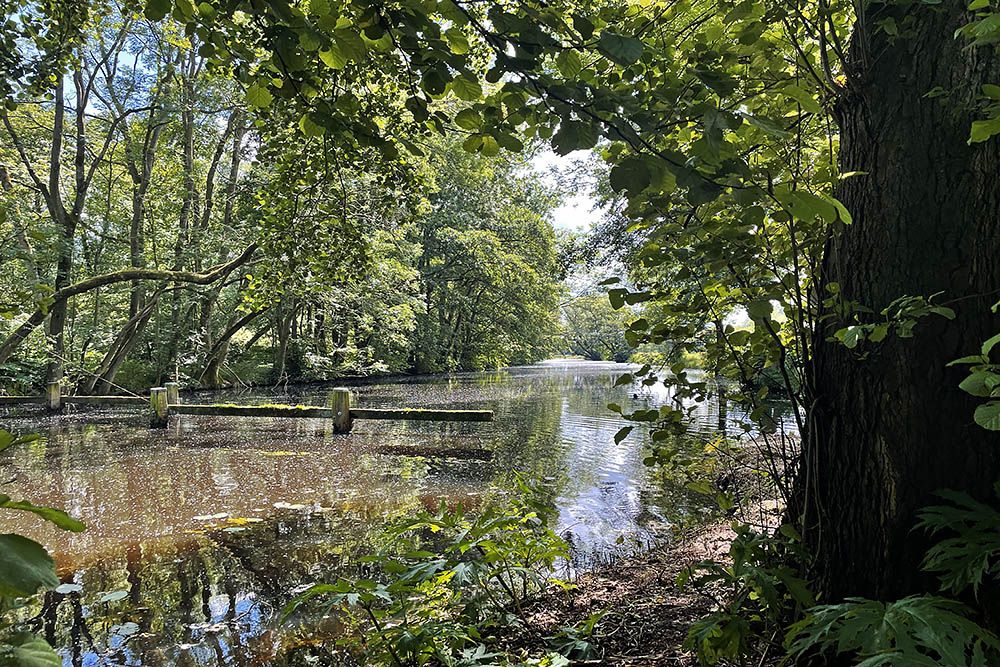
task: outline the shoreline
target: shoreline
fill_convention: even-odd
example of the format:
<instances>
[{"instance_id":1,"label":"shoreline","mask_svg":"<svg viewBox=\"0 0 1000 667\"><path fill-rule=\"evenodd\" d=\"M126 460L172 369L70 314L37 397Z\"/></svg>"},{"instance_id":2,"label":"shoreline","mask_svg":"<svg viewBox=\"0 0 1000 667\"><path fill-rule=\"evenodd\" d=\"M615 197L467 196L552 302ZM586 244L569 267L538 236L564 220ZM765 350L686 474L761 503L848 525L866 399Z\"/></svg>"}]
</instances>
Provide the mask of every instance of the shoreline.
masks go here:
<instances>
[{"instance_id":1,"label":"shoreline","mask_svg":"<svg viewBox=\"0 0 1000 667\"><path fill-rule=\"evenodd\" d=\"M572 663L632 667L661 667L665 665L698 666L696 656L681 647L692 623L710 611L712 601L690 589L682 590L676 581L683 568L701 560L726 558L734 533L728 523L718 522L691 531L670 543L582 574L568 591L552 588L531 605L527 626L512 637L502 639L500 643L507 651L537 654L547 650L545 639L558 633L561 628L583 625L595 614L603 614L596 624L589 640L601 653L597 658Z\"/></svg>"}]
</instances>

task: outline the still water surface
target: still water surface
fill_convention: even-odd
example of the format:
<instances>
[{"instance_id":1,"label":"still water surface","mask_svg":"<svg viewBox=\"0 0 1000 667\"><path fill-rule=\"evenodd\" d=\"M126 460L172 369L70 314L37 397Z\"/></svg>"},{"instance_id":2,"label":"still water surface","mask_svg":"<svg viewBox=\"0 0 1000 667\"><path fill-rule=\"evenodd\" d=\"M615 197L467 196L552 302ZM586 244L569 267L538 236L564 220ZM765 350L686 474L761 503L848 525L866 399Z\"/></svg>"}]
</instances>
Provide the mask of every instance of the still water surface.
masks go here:
<instances>
[{"instance_id":1,"label":"still water surface","mask_svg":"<svg viewBox=\"0 0 1000 667\"><path fill-rule=\"evenodd\" d=\"M47 596L34 621L63 652L65 665L256 665L296 663L309 641L301 628L281 627L276 616L298 585L349 573L359 557L372 551L387 522L443 500L473 508L485 501L490 489L511 489L515 475L548 482L554 488L559 532L570 542L576 571L650 544L677 523L696 520L708 512L703 500L643 464L649 445L638 430L616 446L612 438L623 424L606 406L613 401L629 409L658 406L670 399L666 393L612 385L626 368L617 364L556 360L502 371L390 380L353 387L359 407L424 407L493 409L495 423L452 423L357 421L350 435L333 434L324 420L193 417L173 417L167 430L148 430L144 410L78 411L54 420L25 413L5 419L14 430L42 432L43 439L29 447L0 455L0 473L7 495L65 509L89 525L83 534L64 533L25 516L4 516L3 532L24 532L51 547L66 586ZM306 387L284 393L256 389L251 393L199 393L182 397L186 402L299 403L322 405L326 388ZM706 440L735 427L740 418L709 402L696 407L690 437ZM441 449L459 450L468 456L440 456ZM322 632L323 619L316 619L310 633Z\"/></svg>"}]
</instances>

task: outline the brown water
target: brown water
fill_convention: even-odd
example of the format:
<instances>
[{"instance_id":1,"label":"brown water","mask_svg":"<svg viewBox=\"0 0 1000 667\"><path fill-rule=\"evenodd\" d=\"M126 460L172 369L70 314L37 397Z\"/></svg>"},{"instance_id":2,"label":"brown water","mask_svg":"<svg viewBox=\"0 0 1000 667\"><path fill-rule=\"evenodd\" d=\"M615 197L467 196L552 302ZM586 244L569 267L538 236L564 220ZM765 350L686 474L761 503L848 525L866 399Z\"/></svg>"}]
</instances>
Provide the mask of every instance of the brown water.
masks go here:
<instances>
[{"instance_id":1,"label":"brown water","mask_svg":"<svg viewBox=\"0 0 1000 667\"><path fill-rule=\"evenodd\" d=\"M353 388L360 407L398 406L494 409L495 423L446 423L357 421L351 435L334 435L324 420L191 417L173 417L167 430L149 430L143 410L78 411L56 419L25 413L5 418L13 430L41 432L43 440L0 457L0 475L7 495L65 509L89 525L83 534L64 533L21 513L4 513L2 531L25 533L51 547L66 585L45 597L34 621L63 652L65 665L255 665L296 663L310 641L301 629L279 626L275 616L299 585L351 572L359 557L374 550L391 520L443 500L472 508L485 501L491 489L512 489L515 474L551 485L561 533L570 542L576 571L649 545L676 523L695 521L709 513L704 499L672 483L642 462L649 447L638 430L616 446L612 438L623 423L605 408L612 400L628 408L655 407L670 399L666 393L612 385L624 366L607 363L555 361L502 371L386 381ZM291 392L201 393L182 397L186 402L301 403L321 405L327 388L311 387ZM696 409L689 437L706 440L737 426L740 416L707 402ZM472 452L473 458L436 455L443 448ZM316 634L327 621L317 618L309 634Z\"/></svg>"}]
</instances>

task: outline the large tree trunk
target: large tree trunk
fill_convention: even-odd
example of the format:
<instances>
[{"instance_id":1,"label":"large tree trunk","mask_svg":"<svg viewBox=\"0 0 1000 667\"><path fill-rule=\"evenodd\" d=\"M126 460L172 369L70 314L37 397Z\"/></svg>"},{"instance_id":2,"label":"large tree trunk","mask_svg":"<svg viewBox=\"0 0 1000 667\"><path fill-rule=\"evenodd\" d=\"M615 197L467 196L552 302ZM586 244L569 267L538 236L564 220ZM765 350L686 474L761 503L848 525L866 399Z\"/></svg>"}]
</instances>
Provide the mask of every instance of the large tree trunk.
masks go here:
<instances>
[{"instance_id":1,"label":"large tree trunk","mask_svg":"<svg viewBox=\"0 0 1000 667\"><path fill-rule=\"evenodd\" d=\"M958 357L977 353L982 340L1000 331L1000 317L990 312L1000 286L1000 138L970 146L967 141L981 84L1000 82L1000 61L992 48L969 49L952 35L967 19L963 3L947 2L937 6L872 4L859 24L851 48L856 77L836 110L841 130L841 170L865 173L846 180L838 195L853 215L854 222L833 235L827 247L822 284L839 283L843 301L855 301L879 311L899 296L938 294L958 312L954 322L935 315L921 319L912 339L892 338L852 352L827 337L843 324L831 319L816 333L814 367L817 394L804 455L805 536L815 556L822 594L829 599L860 595L884 599L935 588L936 581L920 573L919 563L928 543L926 537L913 531L916 510L935 501L934 491L945 488L962 489L986 499L1000 475L1000 435L978 427L971 418L977 401L957 388L966 371L945 365ZM874 25L891 15L909 30L905 37L891 38ZM925 94L937 87L949 92L941 98Z\"/></svg>"}]
</instances>

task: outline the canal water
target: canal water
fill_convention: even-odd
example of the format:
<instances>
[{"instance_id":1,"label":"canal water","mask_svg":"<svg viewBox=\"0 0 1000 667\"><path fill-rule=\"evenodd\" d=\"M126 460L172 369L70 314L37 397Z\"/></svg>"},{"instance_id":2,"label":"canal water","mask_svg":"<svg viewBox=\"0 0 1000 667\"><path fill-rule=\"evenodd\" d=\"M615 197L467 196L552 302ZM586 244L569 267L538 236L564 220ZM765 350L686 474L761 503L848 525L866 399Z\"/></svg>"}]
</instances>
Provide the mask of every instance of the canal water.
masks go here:
<instances>
[{"instance_id":1,"label":"canal water","mask_svg":"<svg viewBox=\"0 0 1000 667\"><path fill-rule=\"evenodd\" d=\"M2 532L23 532L47 545L54 554L64 584L33 609L34 622L61 651L66 665L252 665L292 663L309 636L277 622L281 608L304 583L335 579L373 549L390 522L443 501L472 509L516 487L515 478L544 483L551 490L559 531L571 545L573 571L581 571L668 538L672 526L699 522L711 513L705 498L642 461L651 452L645 434L638 429L616 446L614 436L624 424L606 405L614 401L627 409L658 407L671 398L666 392L613 384L627 368L621 364L557 360L497 371L378 381L353 387L356 406L493 409L497 419L490 423L357 421L350 435L333 434L325 420L194 417L173 417L167 430L149 430L144 409L78 410L57 419L26 412L4 416L5 427L44 436L32 445L0 454L0 474L6 495L64 509L88 524L85 533L64 533L23 513L4 513ZM183 396L186 402L297 403L321 405L328 387L205 393ZM693 443L708 442L723 432L738 433L741 416L710 401L695 407L687 435ZM327 622L317 617L311 636Z\"/></svg>"}]
</instances>

